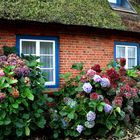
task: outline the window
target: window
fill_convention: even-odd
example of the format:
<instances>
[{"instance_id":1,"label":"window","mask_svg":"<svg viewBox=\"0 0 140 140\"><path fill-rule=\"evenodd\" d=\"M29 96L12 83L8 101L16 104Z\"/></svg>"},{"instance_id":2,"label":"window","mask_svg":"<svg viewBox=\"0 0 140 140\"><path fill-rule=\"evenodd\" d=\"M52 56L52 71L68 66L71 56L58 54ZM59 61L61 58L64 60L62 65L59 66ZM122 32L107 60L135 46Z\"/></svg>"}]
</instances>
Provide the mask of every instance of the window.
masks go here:
<instances>
[{"instance_id":1,"label":"window","mask_svg":"<svg viewBox=\"0 0 140 140\"><path fill-rule=\"evenodd\" d=\"M59 55L58 48L58 39L55 37L50 38L48 37L44 37L26 36L17 36L17 45L19 52L19 54L23 53L25 56L30 54L33 55L41 57L37 60L40 62L44 64L44 65L40 67L41 70L47 72L47 82L44 84L47 86L51 88L51 87L56 88L58 87L58 53Z\"/></svg>"},{"instance_id":2,"label":"window","mask_svg":"<svg viewBox=\"0 0 140 140\"><path fill-rule=\"evenodd\" d=\"M134 43L124 43L120 42L122 43L116 43L115 46L115 53L116 51L115 56L115 58L126 58L126 69L132 68L132 67L137 65L139 60L138 55L138 44Z\"/></svg>"},{"instance_id":3,"label":"window","mask_svg":"<svg viewBox=\"0 0 140 140\"><path fill-rule=\"evenodd\" d=\"M135 9L133 8L129 1L130 0L108 0L109 3L112 8L112 9L126 12L136 13Z\"/></svg>"}]
</instances>

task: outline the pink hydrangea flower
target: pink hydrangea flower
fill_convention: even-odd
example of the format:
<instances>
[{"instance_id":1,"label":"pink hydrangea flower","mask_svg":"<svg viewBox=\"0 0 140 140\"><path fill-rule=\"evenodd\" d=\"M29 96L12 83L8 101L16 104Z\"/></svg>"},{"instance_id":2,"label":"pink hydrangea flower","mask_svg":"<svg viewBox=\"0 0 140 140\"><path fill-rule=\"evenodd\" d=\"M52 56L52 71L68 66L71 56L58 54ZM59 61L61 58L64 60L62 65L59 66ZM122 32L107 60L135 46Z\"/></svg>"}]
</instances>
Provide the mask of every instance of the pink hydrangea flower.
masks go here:
<instances>
[{"instance_id":1,"label":"pink hydrangea flower","mask_svg":"<svg viewBox=\"0 0 140 140\"><path fill-rule=\"evenodd\" d=\"M89 69L86 74L88 76L93 77L96 73L97 72L91 69Z\"/></svg>"},{"instance_id":2,"label":"pink hydrangea flower","mask_svg":"<svg viewBox=\"0 0 140 140\"><path fill-rule=\"evenodd\" d=\"M0 77L6 76L5 75L5 74L1 68L0 70Z\"/></svg>"}]
</instances>

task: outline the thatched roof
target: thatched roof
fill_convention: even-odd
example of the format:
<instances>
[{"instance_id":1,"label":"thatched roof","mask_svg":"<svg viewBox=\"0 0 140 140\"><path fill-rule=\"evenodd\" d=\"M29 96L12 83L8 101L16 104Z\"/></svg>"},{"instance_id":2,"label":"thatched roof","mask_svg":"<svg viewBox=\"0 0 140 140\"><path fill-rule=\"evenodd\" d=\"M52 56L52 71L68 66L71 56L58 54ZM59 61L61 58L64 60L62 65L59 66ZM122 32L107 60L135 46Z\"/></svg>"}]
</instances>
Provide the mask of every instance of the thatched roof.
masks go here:
<instances>
[{"instance_id":1,"label":"thatched roof","mask_svg":"<svg viewBox=\"0 0 140 140\"><path fill-rule=\"evenodd\" d=\"M84 25L93 27L104 28L123 30L129 31L140 32L140 5L139 0L131 0L131 3L137 12L137 14L135 14L120 12L113 10L110 6L107 0L0 0L0 18L2 19L17 20L22 20L33 21L49 23L59 23L69 25ZM134 26L132 29L132 25Z\"/></svg>"}]
</instances>

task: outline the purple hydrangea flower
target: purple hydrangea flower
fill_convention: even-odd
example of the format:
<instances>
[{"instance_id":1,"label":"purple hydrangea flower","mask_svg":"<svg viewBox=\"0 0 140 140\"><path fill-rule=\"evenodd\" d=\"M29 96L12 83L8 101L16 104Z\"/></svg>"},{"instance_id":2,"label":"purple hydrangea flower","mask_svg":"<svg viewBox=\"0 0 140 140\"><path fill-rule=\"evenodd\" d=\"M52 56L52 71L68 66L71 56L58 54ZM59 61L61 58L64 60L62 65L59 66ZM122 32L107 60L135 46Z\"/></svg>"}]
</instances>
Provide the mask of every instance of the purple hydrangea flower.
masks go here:
<instances>
[{"instance_id":1,"label":"purple hydrangea flower","mask_svg":"<svg viewBox=\"0 0 140 140\"><path fill-rule=\"evenodd\" d=\"M86 93L90 93L92 91L92 87L90 83L84 83L83 88L83 89Z\"/></svg>"},{"instance_id":2,"label":"purple hydrangea flower","mask_svg":"<svg viewBox=\"0 0 140 140\"><path fill-rule=\"evenodd\" d=\"M108 104L105 104L104 109L105 112L107 113L111 112L112 108L112 106Z\"/></svg>"},{"instance_id":3,"label":"purple hydrangea flower","mask_svg":"<svg viewBox=\"0 0 140 140\"><path fill-rule=\"evenodd\" d=\"M81 135L82 130L83 132L84 127L81 125L77 125L76 131L77 130Z\"/></svg>"},{"instance_id":4,"label":"purple hydrangea flower","mask_svg":"<svg viewBox=\"0 0 140 140\"><path fill-rule=\"evenodd\" d=\"M93 78L94 81L97 82L101 82L102 80L102 79L99 75L95 74Z\"/></svg>"},{"instance_id":5,"label":"purple hydrangea flower","mask_svg":"<svg viewBox=\"0 0 140 140\"><path fill-rule=\"evenodd\" d=\"M108 78L102 78L102 81L100 83L102 87L110 87L110 82Z\"/></svg>"},{"instance_id":6,"label":"purple hydrangea flower","mask_svg":"<svg viewBox=\"0 0 140 140\"><path fill-rule=\"evenodd\" d=\"M87 121L92 122L90 121L94 121L96 117L96 113L91 111L89 111L86 116L87 116Z\"/></svg>"},{"instance_id":7,"label":"purple hydrangea flower","mask_svg":"<svg viewBox=\"0 0 140 140\"><path fill-rule=\"evenodd\" d=\"M66 97L65 96L64 101L69 107L70 105L70 108L75 108L77 104L77 102L72 99L68 97Z\"/></svg>"}]
</instances>

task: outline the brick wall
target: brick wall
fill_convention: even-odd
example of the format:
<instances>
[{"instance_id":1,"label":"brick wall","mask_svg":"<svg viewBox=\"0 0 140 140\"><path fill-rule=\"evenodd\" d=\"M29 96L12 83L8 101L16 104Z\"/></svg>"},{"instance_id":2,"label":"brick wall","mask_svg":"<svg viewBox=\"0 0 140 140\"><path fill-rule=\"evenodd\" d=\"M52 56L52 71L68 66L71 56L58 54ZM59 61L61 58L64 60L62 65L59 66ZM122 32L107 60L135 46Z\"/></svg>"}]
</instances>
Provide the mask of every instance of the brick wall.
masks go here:
<instances>
[{"instance_id":1,"label":"brick wall","mask_svg":"<svg viewBox=\"0 0 140 140\"><path fill-rule=\"evenodd\" d=\"M108 62L114 58L114 41L118 41L133 42L140 43L140 35L135 33L128 32L124 32L112 30L98 29L87 27L68 26L52 24L47 24L33 23L13 22L9 23L5 22L6 23L0 24L0 54L2 54L2 48L4 45L11 46L15 46L16 44L16 36L17 34L24 35L31 35L52 36L57 36L59 37L60 59L60 73L64 73L72 70L70 69L73 63L78 62L83 62L84 64L85 69L89 68L95 64L100 63L101 67L105 67ZM76 73L76 71L73 72Z\"/></svg>"}]
</instances>

